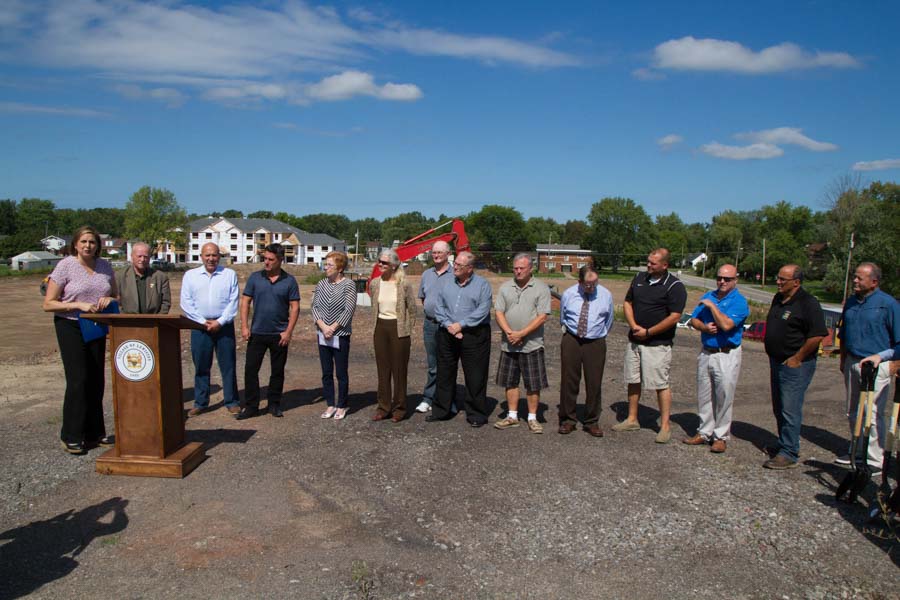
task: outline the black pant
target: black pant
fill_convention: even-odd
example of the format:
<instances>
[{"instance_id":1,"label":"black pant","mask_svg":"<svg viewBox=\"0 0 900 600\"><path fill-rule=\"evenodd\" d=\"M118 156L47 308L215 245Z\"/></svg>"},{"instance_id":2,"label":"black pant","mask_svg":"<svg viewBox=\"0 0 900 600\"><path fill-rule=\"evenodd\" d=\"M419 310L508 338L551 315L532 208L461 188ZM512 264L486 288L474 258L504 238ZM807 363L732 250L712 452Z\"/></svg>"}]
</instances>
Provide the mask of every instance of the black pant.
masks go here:
<instances>
[{"instance_id":1,"label":"black pant","mask_svg":"<svg viewBox=\"0 0 900 600\"><path fill-rule=\"evenodd\" d=\"M60 436L64 443L89 443L98 441L106 435L103 412L104 378L104 363L106 347L106 338L102 337L87 343L84 341L78 321L56 317L54 322L66 379L66 388L63 409L63 422Z\"/></svg>"},{"instance_id":2,"label":"black pant","mask_svg":"<svg viewBox=\"0 0 900 600\"><path fill-rule=\"evenodd\" d=\"M284 373L288 352L288 346L279 346L280 335L251 334L247 345L244 378L245 376L245 397L244 406L258 409L260 401L259 373L266 351L269 350L271 370L267 394L268 407L272 407L280 405L284 382Z\"/></svg>"},{"instance_id":3,"label":"black pant","mask_svg":"<svg viewBox=\"0 0 900 600\"><path fill-rule=\"evenodd\" d=\"M464 329L462 339L458 339L442 327L437 334L437 388L432 413L436 418L447 418L455 395L458 366L462 362L466 390L465 407L468 421L487 422L486 393L490 356L491 331L488 324Z\"/></svg>"}]
</instances>

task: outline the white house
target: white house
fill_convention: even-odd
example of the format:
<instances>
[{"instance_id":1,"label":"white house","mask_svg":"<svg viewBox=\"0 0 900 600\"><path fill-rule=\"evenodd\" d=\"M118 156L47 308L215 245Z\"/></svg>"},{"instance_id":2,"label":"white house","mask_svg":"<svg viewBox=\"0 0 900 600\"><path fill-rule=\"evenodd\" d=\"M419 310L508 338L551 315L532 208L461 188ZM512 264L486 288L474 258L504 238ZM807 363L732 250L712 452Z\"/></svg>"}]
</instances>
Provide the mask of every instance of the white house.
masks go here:
<instances>
[{"instance_id":1,"label":"white house","mask_svg":"<svg viewBox=\"0 0 900 600\"><path fill-rule=\"evenodd\" d=\"M53 235L42 238L41 243L45 250L52 253L57 254L68 245L70 238Z\"/></svg>"},{"instance_id":2,"label":"white house","mask_svg":"<svg viewBox=\"0 0 900 600\"><path fill-rule=\"evenodd\" d=\"M204 244L211 242L219 247L224 264L242 264L260 262L260 256L265 246L271 243L281 243L285 248L285 263L290 264L321 264L328 253L334 250L346 252L346 244L342 241L325 234L309 233L274 219L226 218L207 217L190 222L185 257L178 261L178 253L170 250L172 244L166 243L159 254L159 258L175 262L199 263L201 250Z\"/></svg>"},{"instance_id":3,"label":"white house","mask_svg":"<svg viewBox=\"0 0 900 600\"><path fill-rule=\"evenodd\" d=\"M64 257L45 251L27 251L11 258L11 269L19 271L23 271L41 269L49 267L53 267Z\"/></svg>"}]
</instances>

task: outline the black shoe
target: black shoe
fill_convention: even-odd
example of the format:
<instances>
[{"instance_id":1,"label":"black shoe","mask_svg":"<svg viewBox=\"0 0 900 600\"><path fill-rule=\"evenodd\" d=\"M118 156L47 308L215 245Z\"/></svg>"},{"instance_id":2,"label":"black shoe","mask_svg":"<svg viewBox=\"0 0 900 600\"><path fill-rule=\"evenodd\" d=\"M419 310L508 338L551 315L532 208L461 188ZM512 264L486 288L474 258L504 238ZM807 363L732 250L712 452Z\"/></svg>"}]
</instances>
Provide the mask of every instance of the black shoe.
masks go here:
<instances>
[{"instance_id":1,"label":"black shoe","mask_svg":"<svg viewBox=\"0 0 900 600\"><path fill-rule=\"evenodd\" d=\"M474 428L479 428L485 425L486 423L485 421L475 420L471 420L467 422L469 423L469 425Z\"/></svg>"},{"instance_id":2,"label":"black shoe","mask_svg":"<svg viewBox=\"0 0 900 600\"><path fill-rule=\"evenodd\" d=\"M425 419L426 422L433 422L446 421L450 419L452 417L447 416L443 417L439 417L433 414L429 414Z\"/></svg>"},{"instance_id":3,"label":"black shoe","mask_svg":"<svg viewBox=\"0 0 900 600\"><path fill-rule=\"evenodd\" d=\"M268 407L268 411L271 416L279 418L283 417L283 412L279 405L271 405Z\"/></svg>"},{"instance_id":4,"label":"black shoe","mask_svg":"<svg viewBox=\"0 0 900 600\"><path fill-rule=\"evenodd\" d=\"M259 410L257 408L249 407L243 407L240 411L236 416L236 420L243 420L255 417L259 414Z\"/></svg>"},{"instance_id":5,"label":"black shoe","mask_svg":"<svg viewBox=\"0 0 900 600\"><path fill-rule=\"evenodd\" d=\"M109 435L101 438L97 441L98 446L103 447L111 447L115 445L115 435Z\"/></svg>"},{"instance_id":6,"label":"black shoe","mask_svg":"<svg viewBox=\"0 0 900 600\"><path fill-rule=\"evenodd\" d=\"M60 441L65 451L71 454L76 455L82 455L86 453L86 450L84 444L80 442L70 443Z\"/></svg>"}]
</instances>

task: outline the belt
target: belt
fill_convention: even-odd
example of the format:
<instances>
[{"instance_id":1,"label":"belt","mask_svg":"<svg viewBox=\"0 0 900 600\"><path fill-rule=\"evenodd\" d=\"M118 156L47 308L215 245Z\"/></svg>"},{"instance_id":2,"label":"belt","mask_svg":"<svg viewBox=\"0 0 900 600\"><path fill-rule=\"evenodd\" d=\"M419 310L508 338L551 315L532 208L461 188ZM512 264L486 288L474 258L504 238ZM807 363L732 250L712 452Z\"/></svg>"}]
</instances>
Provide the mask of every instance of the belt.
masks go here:
<instances>
[{"instance_id":1,"label":"belt","mask_svg":"<svg viewBox=\"0 0 900 600\"><path fill-rule=\"evenodd\" d=\"M439 323L437 319L430 317L429 318L426 314L425 319L425 320L429 321L433 323Z\"/></svg>"},{"instance_id":2,"label":"belt","mask_svg":"<svg viewBox=\"0 0 900 600\"><path fill-rule=\"evenodd\" d=\"M729 353L733 350L738 349L739 347L732 346L721 348L715 348L711 347L703 346L703 351L713 354L720 353Z\"/></svg>"}]
</instances>

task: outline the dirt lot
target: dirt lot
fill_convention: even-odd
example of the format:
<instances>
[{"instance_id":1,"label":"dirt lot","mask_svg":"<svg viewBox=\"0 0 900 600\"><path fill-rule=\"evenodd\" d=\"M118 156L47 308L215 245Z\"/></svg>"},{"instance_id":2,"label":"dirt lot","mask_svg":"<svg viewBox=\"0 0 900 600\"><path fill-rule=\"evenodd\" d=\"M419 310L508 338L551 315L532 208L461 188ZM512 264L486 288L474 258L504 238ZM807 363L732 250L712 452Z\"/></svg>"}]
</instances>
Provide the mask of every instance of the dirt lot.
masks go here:
<instances>
[{"instance_id":1,"label":"dirt lot","mask_svg":"<svg viewBox=\"0 0 900 600\"><path fill-rule=\"evenodd\" d=\"M620 323L610 335L601 424L608 434L600 441L582 433L562 437L555 433L559 375L559 328L547 327L547 355L551 387L542 398L543 437L524 430L471 429L460 416L449 423L426 423L419 413L399 424L372 422L375 381L371 311L360 307L354 322L351 357L351 415L343 422L321 420L320 373L308 308L311 286L302 286L303 308L288 364L284 419L262 417L238 423L219 409L187 421L188 440L205 442L209 458L184 480L107 477L93 472L98 449L81 458L64 454L57 443L64 383L50 316L40 310L37 278L0 278L0 405L5 413L0 428L0 597L235 598L282 597L315 598L664 598L897 598L900 546L865 526L865 508L834 504L832 489L844 472L830 462L848 443L837 361L822 358L806 399L800 469L784 472L763 471L764 449L774 444L766 357L758 343L746 342L732 440L724 456L677 443L654 445L655 399L644 395L641 432L616 434L608 430L625 409L622 370L625 329ZM700 335L679 329L674 355L673 384L676 440L696 429L694 370ZM417 405L426 367L420 338L414 336L409 405ZM185 407L190 406L193 369L184 343ZM501 388L489 385L494 419L506 409ZM618 305L624 297L625 282L609 282ZM214 385L213 405L221 409L221 389ZM172 274L173 291L179 290L179 275ZM239 344L238 367L242 373L243 349Z\"/></svg>"}]
</instances>

